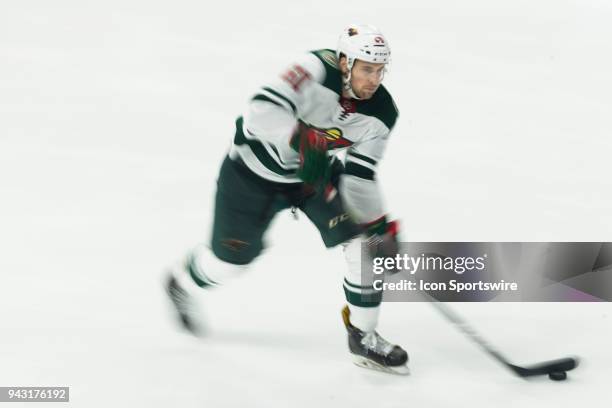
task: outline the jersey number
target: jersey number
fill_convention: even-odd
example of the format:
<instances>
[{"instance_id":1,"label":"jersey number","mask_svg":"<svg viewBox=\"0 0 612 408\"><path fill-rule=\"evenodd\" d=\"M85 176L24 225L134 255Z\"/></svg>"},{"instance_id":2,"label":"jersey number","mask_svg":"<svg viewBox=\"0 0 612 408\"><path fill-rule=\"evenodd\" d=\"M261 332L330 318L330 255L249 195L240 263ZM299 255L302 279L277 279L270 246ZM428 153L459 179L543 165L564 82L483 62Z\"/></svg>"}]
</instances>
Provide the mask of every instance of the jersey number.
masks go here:
<instances>
[{"instance_id":1,"label":"jersey number","mask_svg":"<svg viewBox=\"0 0 612 408\"><path fill-rule=\"evenodd\" d=\"M283 79L292 87L295 92L298 92L300 87L304 81L311 78L311 75L304 69L300 65L295 65L282 75L282 80Z\"/></svg>"}]
</instances>

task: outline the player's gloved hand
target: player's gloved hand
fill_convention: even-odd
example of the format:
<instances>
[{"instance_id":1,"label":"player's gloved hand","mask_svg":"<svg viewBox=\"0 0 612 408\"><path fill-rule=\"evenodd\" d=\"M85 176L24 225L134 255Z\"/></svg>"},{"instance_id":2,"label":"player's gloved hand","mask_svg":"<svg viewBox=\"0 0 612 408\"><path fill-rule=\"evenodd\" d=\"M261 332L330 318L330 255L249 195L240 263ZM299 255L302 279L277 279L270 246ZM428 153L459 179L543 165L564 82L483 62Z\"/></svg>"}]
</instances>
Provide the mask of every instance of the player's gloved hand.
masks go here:
<instances>
[{"instance_id":1,"label":"player's gloved hand","mask_svg":"<svg viewBox=\"0 0 612 408\"><path fill-rule=\"evenodd\" d=\"M367 238L367 243L371 257L395 257L399 250L398 240L399 230L399 221L395 220L387 221L386 216L384 216L379 219L365 225L365 229Z\"/></svg>"},{"instance_id":2,"label":"player's gloved hand","mask_svg":"<svg viewBox=\"0 0 612 408\"><path fill-rule=\"evenodd\" d=\"M299 154L300 162L300 166L297 172L298 177L307 184L317 188L321 185L325 185L331 173L330 168L330 161L327 154L328 149L326 136L323 132L300 123L299 127L291 140L291 145Z\"/></svg>"}]
</instances>

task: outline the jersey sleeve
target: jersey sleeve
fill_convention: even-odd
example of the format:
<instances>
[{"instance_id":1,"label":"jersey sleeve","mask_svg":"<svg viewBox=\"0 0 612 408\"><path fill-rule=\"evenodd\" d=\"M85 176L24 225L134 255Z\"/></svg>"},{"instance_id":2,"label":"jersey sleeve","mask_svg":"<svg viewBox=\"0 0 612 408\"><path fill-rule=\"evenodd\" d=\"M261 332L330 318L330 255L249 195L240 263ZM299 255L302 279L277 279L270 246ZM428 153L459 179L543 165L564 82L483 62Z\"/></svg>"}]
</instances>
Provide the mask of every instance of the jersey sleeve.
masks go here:
<instances>
[{"instance_id":1,"label":"jersey sleeve","mask_svg":"<svg viewBox=\"0 0 612 408\"><path fill-rule=\"evenodd\" d=\"M293 134L299 114L307 108L314 86L324 80L325 70L320 60L312 54L306 54L297 60L282 72L279 77L260 88L250 101L248 108L244 116L245 126L249 133L259 140L275 145L284 141Z\"/></svg>"},{"instance_id":2,"label":"jersey sleeve","mask_svg":"<svg viewBox=\"0 0 612 408\"><path fill-rule=\"evenodd\" d=\"M380 218L386 214L381 190L376 178L376 172L378 164L383 156L390 133L385 127L380 135L364 142L353 145L348 151L345 162L345 172L341 178L340 191L348 211L360 223L369 223Z\"/></svg>"}]
</instances>

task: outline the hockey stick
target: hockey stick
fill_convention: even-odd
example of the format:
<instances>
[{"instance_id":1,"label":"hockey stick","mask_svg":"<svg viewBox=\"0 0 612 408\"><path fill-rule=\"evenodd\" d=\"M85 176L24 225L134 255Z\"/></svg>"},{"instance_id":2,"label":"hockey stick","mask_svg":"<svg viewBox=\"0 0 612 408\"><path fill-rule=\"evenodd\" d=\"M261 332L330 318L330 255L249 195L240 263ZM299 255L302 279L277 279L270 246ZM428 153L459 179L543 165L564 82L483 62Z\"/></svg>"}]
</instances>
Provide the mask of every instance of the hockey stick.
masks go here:
<instances>
[{"instance_id":1,"label":"hockey stick","mask_svg":"<svg viewBox=\"0 0 612 408\"><path fill-rule=\"evenodd\" d=\"M578 365L579 361L577 357L571 357L542 362L528 367L519 366L512 364L498 351L472 328L469 324L450 308L425 292L420 292L429 299L430 303L448 320L452 323L461 331L491 356L521 378L529 377L539 375L563 374L567 371L574 369Z\"/></svg>"}]
</instances>

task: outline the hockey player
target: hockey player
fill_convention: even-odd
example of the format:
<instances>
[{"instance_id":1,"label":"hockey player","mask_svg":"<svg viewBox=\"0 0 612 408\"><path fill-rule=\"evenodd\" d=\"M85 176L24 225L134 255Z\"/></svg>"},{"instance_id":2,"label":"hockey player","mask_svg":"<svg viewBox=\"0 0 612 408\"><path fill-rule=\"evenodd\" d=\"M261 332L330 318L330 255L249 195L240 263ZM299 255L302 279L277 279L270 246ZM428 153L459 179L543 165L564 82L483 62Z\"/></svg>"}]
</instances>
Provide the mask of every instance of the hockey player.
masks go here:
<instances>
[{"instance_id":1,"label":"hockey player","mask_svg":"<svg viewBox=\"0 0 612 408\"><path fill-rule=\"evenodd\" d=\"M291 66L277 79L262 87L251 99L247 111L237 119L233 144L221 167L217 185L211 246L200 246L190 252L185 261L171 271L166 288L185 328L195 333L199 330L192 308L190 287L210 288L227 282L238 275L263 250L262 237L276 213L284 209L300 209L317 226L326 247L343 246L348 266L343 283L347 304L341 315L348 332L349 349L358 365L400 374L407 373L407 353L400 347L390 343L375 331L382 295L361 277L361 243L367 241L373 254L392 254L396 249L397 224L387 220L376 178L376 169L399 114L390 94L381 83L390 57L390 50L384 35L373 26L353 25L342 32L336 50L322 49L309 53ZM344 163L335 156L341 151L347 152Z\"/></svg>"}]
</instances>

